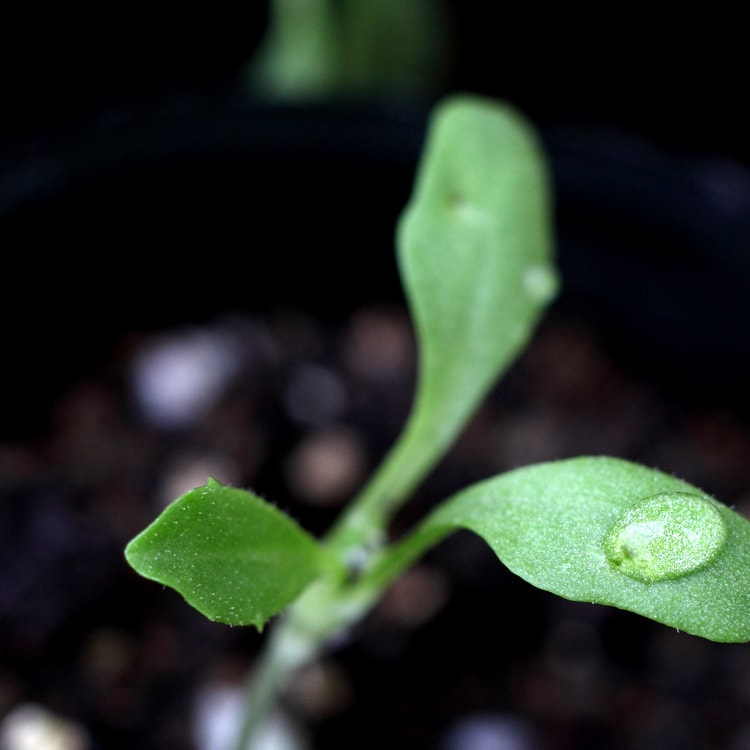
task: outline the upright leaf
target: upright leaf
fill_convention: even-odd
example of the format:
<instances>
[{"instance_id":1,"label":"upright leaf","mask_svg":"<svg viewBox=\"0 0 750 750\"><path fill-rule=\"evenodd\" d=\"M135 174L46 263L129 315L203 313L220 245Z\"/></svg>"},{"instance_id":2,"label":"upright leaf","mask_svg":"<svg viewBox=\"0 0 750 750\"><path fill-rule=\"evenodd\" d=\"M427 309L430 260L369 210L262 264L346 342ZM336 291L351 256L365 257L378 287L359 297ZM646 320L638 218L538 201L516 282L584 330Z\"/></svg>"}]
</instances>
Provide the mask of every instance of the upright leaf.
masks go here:
<instances>
[{"instance_id":1,"label":"upright leaf","mask_svg":"<svg viewBox=\"0 0 750 750\"><path fill-rule=\"evenodd\" d=\"M403 434L359 501L336 530L336 541L347 545L349 538L363 536L367 528L379 528L437 462L466 423L482 399L527 343L540 317L556 294L558 281L553 259L550 183L546 155L533 125L510 105L476 96L463 95L446 98L433 111L411 199L401 216L397 230L397 254L402 280L414 320L419 347L419 376L413 409Z\"/></svg>"},{"instance_id":2,"label":"upright leaf","mask_svg":"<svg viewBox=\"0 0 750 750\"><path fill-rule=\"evenodd\" d=\"M479 401L526 344L540 316L557 291L558 282L553 262L549 176L544 151L533 127L513 107L477 97L461 96L446 100L434 112L412 199L402 215L398 229L398 256L402 278L414 318L420 347L420 379L416 408L423 438L442 442L452 439Z\"/></svg>"}]
</instances>

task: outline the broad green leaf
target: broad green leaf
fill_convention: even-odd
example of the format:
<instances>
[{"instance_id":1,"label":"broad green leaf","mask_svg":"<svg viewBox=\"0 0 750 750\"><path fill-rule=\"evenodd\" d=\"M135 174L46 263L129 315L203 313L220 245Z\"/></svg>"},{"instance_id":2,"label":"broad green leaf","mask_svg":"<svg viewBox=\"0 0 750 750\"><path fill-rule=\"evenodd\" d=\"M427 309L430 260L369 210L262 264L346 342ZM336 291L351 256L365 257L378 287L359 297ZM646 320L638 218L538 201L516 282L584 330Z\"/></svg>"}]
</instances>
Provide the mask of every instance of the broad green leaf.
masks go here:
<instances>
[{"instance_id":1,"label":"broad green leaf","mask_svg":"<svg viewBox=\"0 0 750 750\"><path fill-rule=\"evenodd\" d=\"M210 478L206 485L190 491L169 505L155 521L128 544L125 553L127 561L140 575L174 588L194 607L210 619L232 625L254 625L260 629L273 616L294 600L326 566L327 559L318 543L288 516L250 492L225 486Z\"/></svg>"},{"instance_id":2,"label":"broad green leaf","mask_svg":"<svg viewBox=\"0 0 750 750\"><path fill-rule=\"evenodd\" d=\"M473 486L451 498L426 521L426 529L436 535L451 529L466 528L481 536L511 571L538 587L572 600L601 603L629 610L678 629L716 641L743 642L750 640L750 521L683 480L640 465L609 457L583 457L520 468Z\"/></svg>"}]
</instances>

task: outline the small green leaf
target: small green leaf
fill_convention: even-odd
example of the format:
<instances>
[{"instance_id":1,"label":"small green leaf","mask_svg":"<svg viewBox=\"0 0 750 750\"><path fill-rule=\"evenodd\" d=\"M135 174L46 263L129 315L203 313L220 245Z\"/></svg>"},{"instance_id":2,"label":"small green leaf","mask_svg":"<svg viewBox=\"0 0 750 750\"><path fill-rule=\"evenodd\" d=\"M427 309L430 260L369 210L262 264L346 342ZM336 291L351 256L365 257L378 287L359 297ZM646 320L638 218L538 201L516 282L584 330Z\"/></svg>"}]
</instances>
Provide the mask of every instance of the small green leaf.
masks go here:
<instances>
[{"instance_id":1,"label":"small green leaf","mask_svg":"<svg viewBox=\"0 0 750 750\"><path fill-rule=\"evenodd\" d=\"M174 588L194 607L209 619L232 625L254 625L259 629L273 616L294 600L328 563L323 550L313 538L284 513L250 492L225 486L210 478L208 483L187 493L169 505L155 521L129 543L125 551L127 561L140 575Z\"/></svg>"},{"instance_id":2,"label":"small green leaf","mask_svg":"<svg viewBox=\"0 0 750 750\"><path fill-rule=\"evenodd\" d=\"M716 641L741 642L750 641L750 521L683 480L637 464L609 457L583 457L521 468L480 483L456 495L426 520L427 529L466 528L482 536L509 569L536 586L572 600L601 603L629 610L678 629Z\"/></svg>"}]
</instances>

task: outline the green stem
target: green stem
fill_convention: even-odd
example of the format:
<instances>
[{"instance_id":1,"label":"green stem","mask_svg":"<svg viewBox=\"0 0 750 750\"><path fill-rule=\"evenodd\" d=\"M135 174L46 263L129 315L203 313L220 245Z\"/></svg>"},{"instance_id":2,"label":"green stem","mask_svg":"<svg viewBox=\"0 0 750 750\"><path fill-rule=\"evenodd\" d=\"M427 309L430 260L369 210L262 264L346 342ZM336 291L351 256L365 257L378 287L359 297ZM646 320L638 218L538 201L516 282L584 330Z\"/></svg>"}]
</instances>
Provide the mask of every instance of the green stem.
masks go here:
<instances>
[{"instance_id":1,"label":"green stem","mask_svg":"<svg viewBox=\"0 0 750 750\"><path fill-rule=\"evenodd\" d=\"M265 727L276 711L279 698L294 672L315 657L319 645L314 639L297 632L288 618L277 622L260 654L259 660L253 667L246 683L245 692L245 709L243 713L243 719L235 750L252 750Z\"/></svg>"},{"instance_id":2,"label":"green stem","mask_svg":"<svg viewBox=\"0 0 750 750\"><path fill-rule=\"evenodd\" d=\"M413 531L397 543L375 554L368 569L357 579L345 584L331 580L322 580L312 586L303 595L276 624L246 685L246 709L242 728L236 750L248 750L248 743L257 736L274 712L280 695L288 684L294 672L314 659L324 649L326 642L361 620L390 584L428 549L454 530L453 526L431 522L429 516Z\"/></svg>"},{"instance_id":3,"label":"green stem","mask_svg":"<svg viewBox=\"0 0 750 750\"><path fill-rule=\"evenodd\" d=\"M331 549L340 553L343 561L351 563L350 556L360 550L370 553L382 547L385 537L385 529L390 519L443 456L460 429L446 427L452 420L442 423L438 418L444 416L422 407L423 401L418 399L403 431L392 448L369 481L343 512L325 540Z\"/></svg>"},{"instance_id":4,"label":"green stem","mask_svg":"<svg viewBox=\"0 0 750 750\"><path fill-rule=\"evenodd\" d=\"M436 524L431 522L432 516L428 516L419 526L398 542L381 552L373 562L372 566L361 578L357 585L363 590L381 593L405 571L428 551L456 529L453 525Z\"/></svg>"},{"instance_id":5,"label":"green stem","mask_svg":"<svg viewBox=\"0 0 750 750\"><path fill-rule=\"evenodd\" d=\"M422 407L422 402L418 399L403 432L371 479L342 515L325 540L331 552L341 560L343 568L357 573L356 564L360 564L359 574L350 582L340 580L341 569L315 583L291 606L284 619L275 624L271 640L262 655L247 688L247 713L237 750L246 750L247 743L272 713L279 696L294 671L322 651L326 642L363 618L388 585L426 550L452 531L454 527L429 522L429 517L399 543L386 548L386 526L392 516L444 454L464 421Z\"/></svg>"}]
</instances>

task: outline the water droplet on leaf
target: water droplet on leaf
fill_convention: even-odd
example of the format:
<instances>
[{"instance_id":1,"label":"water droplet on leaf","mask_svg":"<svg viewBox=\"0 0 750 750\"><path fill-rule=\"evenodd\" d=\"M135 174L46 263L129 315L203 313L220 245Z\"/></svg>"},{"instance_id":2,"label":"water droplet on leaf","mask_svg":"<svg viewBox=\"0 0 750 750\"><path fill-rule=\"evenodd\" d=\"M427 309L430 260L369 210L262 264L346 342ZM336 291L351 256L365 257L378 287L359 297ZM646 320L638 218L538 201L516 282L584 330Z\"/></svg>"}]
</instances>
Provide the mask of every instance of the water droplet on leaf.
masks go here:
<instances>
[{"instance_id":1,"label":"water droplet on leaf","mask_svg":"<svg viewBox=\"0 0 750 750\"><path fill-rule=\"evenodd\" d=\"M634 579L647 583L682 577L704 566L716 556L726 539L726 529L719 510L708 500L698 495L678 492L666 492L643 499L627 509L613 524L604 538L604 549L609 562L613 568Z\"/></svg>"}]
</instances>

